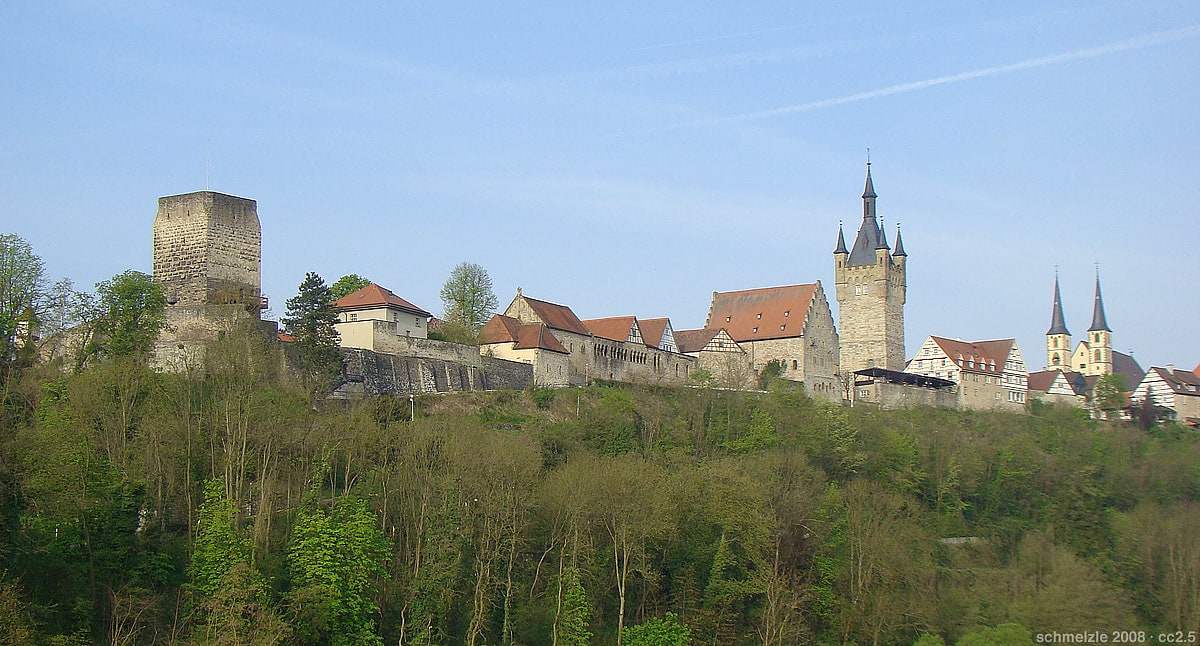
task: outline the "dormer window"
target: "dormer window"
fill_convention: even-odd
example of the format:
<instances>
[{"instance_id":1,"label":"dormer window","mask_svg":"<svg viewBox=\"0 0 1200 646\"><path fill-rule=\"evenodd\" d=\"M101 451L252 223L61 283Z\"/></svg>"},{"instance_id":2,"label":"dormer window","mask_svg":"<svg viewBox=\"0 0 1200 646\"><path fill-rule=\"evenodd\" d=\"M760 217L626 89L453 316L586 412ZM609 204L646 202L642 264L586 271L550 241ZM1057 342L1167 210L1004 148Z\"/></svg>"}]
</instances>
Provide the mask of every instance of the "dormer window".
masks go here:
<instances>
[{"instance_id":1,"label":"dormer window","mask_svg":"<svg viewBox=\"0 0 1200 646\"><path fill-rule=\"evenodd\" d=\"M762 313L758 313L756 317L757 319L761 319L762 317Z\"/></svg>"},{"instance_id":2,"label":"dormer window","mask_svg":"<svg viewBox=\"0 0 1200 646\"><path fill-rule=\"evenodd\" d=\"M727 323L731 321L731 317L727 315L726 320Z\"/></svg>"},{"instance_id":3,"label":"dormer window","mask_svg":"<svg viewBox=\"0 0 1200 646\"><path fill-rule=\"evenodd\" d=\"M758 327L754 327L751 332L756 334L758 331Z\"/></svg>"},{"instance_id":4,"label":"dormer window","mask_svg":"<svg viewBox=\"0 0 1200 646\"><path fill-rule=\"evenodd\" d=\"M784 318L789 317L790 313L790 310L784 312Z\"/></svg>"}]
</instances>

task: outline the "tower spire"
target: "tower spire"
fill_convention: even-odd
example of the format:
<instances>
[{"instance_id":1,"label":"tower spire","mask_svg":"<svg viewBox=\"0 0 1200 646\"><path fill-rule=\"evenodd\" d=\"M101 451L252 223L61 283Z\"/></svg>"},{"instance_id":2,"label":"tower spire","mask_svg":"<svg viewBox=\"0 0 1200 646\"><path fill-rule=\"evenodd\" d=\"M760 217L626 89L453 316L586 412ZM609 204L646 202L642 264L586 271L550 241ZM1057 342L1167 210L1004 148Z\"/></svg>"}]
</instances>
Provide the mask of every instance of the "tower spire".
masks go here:
<instances>
[{"instance_id":1,"label":"tower spire","mask_svg":"<svg viewBox=\"0 0 1200 646\"><path fill-rule=\"evenodd\" d=\"M847 254L849 253L846 247L843 232L842 221L839 219L839 230L837 244L834 253L837 254Z\"/></svg>"},{"instance_id":2,"label":"tower spire","mask_svg":"<svg viewBox=\"0 0 1200 646\"><path fill-rule=\"evenodd\" d=\"M897 223L897 231L895 241L895 250L892 255L895 257L906 257L907 255L904 249L901 236L900 225L901 224Z\"/></svg>"},{"instance_id":3,"label":"tower spire","mask_svg":"<svg viewBox=\"0 0 1200 646\"><path fill-rule=\"evenodd\" d=\"M1071 335L1065 325L1065 319L1062 308L1059 281L1058 275L1056 270L1053 302L1052 319L1050 328L1046 334L1049 335Z\"/></svg>"},{"instance_id":4,"label":"tower spire","mask_svg":"<svg viewBox=\"0 0 1200 646\"><path fill-rule=\"evenodd\" d=\"M1096 274L1096 279L1093 318L1091 326L1088 331L1111 331L1107 323L1103 303L1097 263Z\"/></svg>"}]
</instances>

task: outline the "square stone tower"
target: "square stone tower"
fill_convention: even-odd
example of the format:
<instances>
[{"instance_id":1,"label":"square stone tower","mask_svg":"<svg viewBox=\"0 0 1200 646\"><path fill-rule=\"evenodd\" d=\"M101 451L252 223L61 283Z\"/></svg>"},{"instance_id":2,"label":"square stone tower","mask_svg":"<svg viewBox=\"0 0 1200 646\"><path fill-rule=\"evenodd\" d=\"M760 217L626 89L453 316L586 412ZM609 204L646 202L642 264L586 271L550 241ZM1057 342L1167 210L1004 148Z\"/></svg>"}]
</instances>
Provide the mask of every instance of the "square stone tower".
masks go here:
<instances>
[{"instance_id":1,"label":"square stone tower","mask_svg":"<svg viewBox=\"0 0 1200 646\"><path fill-rule=\"evenodd\" d=\"M181 370L199 366L206 343L238 321L257 321L266 302L261 296L261 229L254 200L207 191L159 198L157 214L153 224L153 278L162 287L168 302L165 317L168 327L160 336L155 352L155 362L160 369Z\"/></svg>"},{"instance_id":2,"label":"square stone tower","mask_svg":"<svg viewBox=\"0 0 1200 646\"><path fill-rule=\"evenodd\" d=\"M261 230L255 201L209 191L203 191L160 198L157 215L153 225L153 274L156 281L162 286L171 305L244 305L254 312L258 311L260 292Z\"/></svg>"},{"instance_id":3,"label":"square stone tower","mask_svg":"<svg viewBox=\"0 0 1200 646\"><path fill-rule=\"evenodd\" d=\"M863 220L852 248L848 250L840 227L835 255L836 296L839 306L840 371L844 377L858 370L874 367L902 372L905 366L904 323L903 309L906 299L906 255L898 228L893 251L889 248L884 231L876 214L876 199L868 161L866 183L863 197Z\"/></svg>"}]
</instances>

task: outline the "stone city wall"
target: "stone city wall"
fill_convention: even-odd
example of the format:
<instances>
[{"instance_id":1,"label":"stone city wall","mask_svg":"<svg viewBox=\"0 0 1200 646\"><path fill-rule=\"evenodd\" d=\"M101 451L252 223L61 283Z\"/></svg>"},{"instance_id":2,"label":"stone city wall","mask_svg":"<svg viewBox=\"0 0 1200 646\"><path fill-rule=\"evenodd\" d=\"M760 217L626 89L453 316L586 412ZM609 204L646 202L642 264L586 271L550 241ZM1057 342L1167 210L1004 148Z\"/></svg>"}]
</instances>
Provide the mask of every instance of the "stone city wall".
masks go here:
<instances>
[{"instance_id":1,"label":"stone city wall","mask_svg":"<svg viewBox=\"0 0 1200 646\"><path fill-rule=\"evenodd\" d=\"M342 349L346 380L330 397L347 399L371 396L492 390L521 390L534 384L533 373L531 365L476 355L474 364L470 365L439 359L392 355L358 349Z\"/></svg>"}]
</instances>

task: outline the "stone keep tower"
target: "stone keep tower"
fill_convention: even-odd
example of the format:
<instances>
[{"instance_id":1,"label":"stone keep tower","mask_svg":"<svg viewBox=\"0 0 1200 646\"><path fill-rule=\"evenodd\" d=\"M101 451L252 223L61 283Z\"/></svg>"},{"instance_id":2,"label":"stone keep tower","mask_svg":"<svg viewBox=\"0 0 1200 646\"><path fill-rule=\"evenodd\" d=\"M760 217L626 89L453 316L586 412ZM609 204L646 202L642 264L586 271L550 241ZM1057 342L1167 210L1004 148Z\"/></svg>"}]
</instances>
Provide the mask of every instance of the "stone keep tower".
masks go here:
<instances>
[{"instance_id":1,"label":"stone keep tower","mask_svg":"<svg viewBox=\"0 0 1200 646\"><path fill-rule=\"evenodd\" d=\"M208 191L159 198L158 213L153 224L153 277L163 288L171 306L223 305L244 305L254 312L258 311L260 292L261 232L255 201Z\"/></svg>"},{"instance_id":2,"label":"stone keep tower","mask_svg":"<svg viewBox=\"0 0 1200 646\"><path fill-rule=\"evenodd\" d=\"M237 320L257 321L265 304L260 292L261 230L255 201L208 190L160 198L153 228L153 278L162 286L168 302L164 317L169 327L161 334L155 350L155 363L160 369L181 370L196 365L203 353L204 344Z\"/></svg>"},{"instance_id":3,"label":"stone keep tower","mask_svg":"<svg viewBox=\"0 0 1200 646\"><path fill-rule=\"evenodd\" d=\"M841 225L835 251L836 296L839 306L840 368L843 376L868 367L879 367L900 372L905 368L904 328L903 308L906 300L906 255L898 226L895 242L895 252L891 251L876 212L876 196L868 160L865 188L863 195L863 217L853 247L847 250Z\"/></svg>"}]
</instances>

